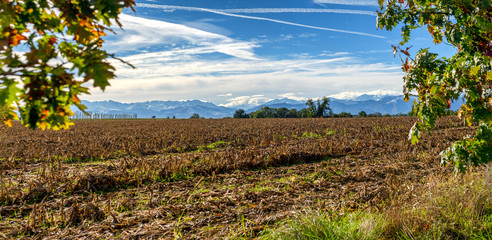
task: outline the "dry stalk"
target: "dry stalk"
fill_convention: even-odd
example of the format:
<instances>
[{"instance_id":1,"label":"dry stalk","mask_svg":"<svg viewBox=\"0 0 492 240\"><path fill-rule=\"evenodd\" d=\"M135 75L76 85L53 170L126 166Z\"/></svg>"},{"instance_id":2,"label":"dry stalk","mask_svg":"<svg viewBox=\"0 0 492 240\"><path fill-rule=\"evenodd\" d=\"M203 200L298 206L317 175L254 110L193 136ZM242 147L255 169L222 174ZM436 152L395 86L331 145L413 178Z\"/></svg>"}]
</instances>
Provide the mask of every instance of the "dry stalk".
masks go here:
<instances>
[{"instance_id":1,"label":"dry stalk","mask_svg":"<svg viewBox=\"0 0 492 240\"><path fill-rule=\"evenodd\" d=\"M489 162L486 166L484 172L485 170L485 186L492 190L492 162Z\"/></svg>"}]
</instances>

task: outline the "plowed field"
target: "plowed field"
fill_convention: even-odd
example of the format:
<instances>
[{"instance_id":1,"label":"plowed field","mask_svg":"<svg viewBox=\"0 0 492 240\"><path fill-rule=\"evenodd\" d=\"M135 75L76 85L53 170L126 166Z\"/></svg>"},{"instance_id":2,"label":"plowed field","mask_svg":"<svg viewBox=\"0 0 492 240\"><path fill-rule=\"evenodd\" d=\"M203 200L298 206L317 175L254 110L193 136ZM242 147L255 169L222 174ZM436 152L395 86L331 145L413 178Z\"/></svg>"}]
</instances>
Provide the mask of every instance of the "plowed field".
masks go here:
<instances>
[{"instance_id":1,"label":"plowed field","mask_svg":"<svg viewBox=\"0 0 492 240\"><path fill-rule=\"evenodd\" d=\"M306 208L324 209L334 211L345 209L378 209L383 201L397 193L402 184L415 183L427 175L450 171L439 164L439 153L456 140L473 133L473 128L466 127L456 118L441 119L432 134L424 136L419 144L411 145L407 139L408 133L416 119L407 117L383 118L317 119L130 120L95 120L77 121L76 125L65 131L53 131L29 130L18 125L2 130L0 145L0 238L91 239L97 238L148 239L191 239L254 238L267 226L272 226Z\"/></svg>"}]
</instances>

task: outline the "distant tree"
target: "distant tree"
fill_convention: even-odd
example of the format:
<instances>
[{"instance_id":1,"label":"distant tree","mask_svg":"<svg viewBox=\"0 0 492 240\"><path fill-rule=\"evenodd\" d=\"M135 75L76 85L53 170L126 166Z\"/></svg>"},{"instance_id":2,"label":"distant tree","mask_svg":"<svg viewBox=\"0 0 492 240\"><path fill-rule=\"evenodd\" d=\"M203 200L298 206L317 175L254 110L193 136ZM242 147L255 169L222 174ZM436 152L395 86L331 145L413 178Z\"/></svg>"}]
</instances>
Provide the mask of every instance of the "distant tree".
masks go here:
<instances>
[{"instance_id":1,"label":"distant tree","mask_svg":"<svg viewBox=\"0 0 492 240\"><path fill-rule=\"evenodd\" d=\"M372 117L382 117L382 114L379 112L377 112L375 113L370 114L367 116Z\"/></svg>"},{"instance_id":2,"label":"distant tree","mask_svg":"<svg viewBox=\"0 0 492 240\"><path fill-rule=\"evenodd\" d=\"M152 115L152 119L156 119L156 118L155 114L153 117Z\"/></svg>"},{"instance_id":3,"label":"distant tree","mask_svg":"<svg viewBox=\"0 0 492 240\"><path fill-rule=\"evenodd\" d=\"M307 109L308 117L324 117L328 116L332 114L332 111L330 107L329 108L330 99L326 97L321 98L323 99L318 99L316 103L311 99L307 100L306 104L308 107Z\"/></svg>"},{"instance_id":4,"label":"distant tree","mask_svg":"<svg viewBox=\"0 0 492 240\"><path fill-rule=\"evenodd\" d=\"M199 119L200 117L198 113L194 113L190 118L191 119Z\"/></svg>"},{"instance_id":5,"label":"distant tree","mask_svg":"<svg viewBox=\"0 0 492 240\"><path fill-rule=\"evenodd\" d=\"M308 118L309 116L308 109L306 108L304 108L298 111L297 112L297 117L300 118Z\"/></svg>"},{"instance_id":6,"label":"distant tree","mask_svg":"<svg viewBox=\"0 0 492 240\"><path fill-rule=\"evenodd\" d=\"M295 109L291 109L286 113L285 117L288 118L296 118L298 117L297 110Z\"/></svg>"},{"instance_id":7,"label":"distant tree","mask_svg":"<svg viewBox=\"0 0 492 240\"><path fill-rule=\"evenodd\" d=\"M281 108L277 108L275 112L275 117L278 118L286 118L287 114L289 111L290 110L284 107Z\"/></svg>"},{"instance_id":8,"label":"distant tree","mask_svg":"<svg viewBox=\"0 0 492 240\"><path fill-rule=\"evenodd\" d=\"M255 111L253 114L253 118L266 118L266 114L260 109L260 110Z\"/></svg>"},{"instance_id":9,"label":"distant tree","mask_svg":"<svg viewBox=\"0 0 492 240\"><path fill-rule=\"evenodd\" d=\"M233 116L233 118L249 118L249 116L245 111L244 109L240 109L236 110Z\"/></svg>"},{"instance_id":10,"label":"distant tree","mask_svg":"<svg viewBox=\"0 0 492 240\"><path fill-rule=\"evenodd\" d=\"M275 118L277 110L275 108L271 108L267 106L261 108L255 112L254 111L253 118Z\"/></svg>"},{"instance_id":11,"label":"distant tree","mask_svg":"<svg viewBox=\"0 0 492 240\"><path fill-rule=\"evenodd\" d=\"M367 117L367 113L364 111L360 111L358 114L359 117Z\"/></svg>"},{"instance_id":12,"label":"distant tree","mask_svg":"<svg viewBox=\"0 0 492 240\"><path fill-rule=\"evenodd\" d=\"M391 117L391 115L387 113L388 114L384 114L383 117Z\"/></svg>"},{"instance_id":13,"label":"distant tree","mask_svg":"<svg viewBox=\"0 0 492 240\"><path fill-rule=\"evenodd\" d=\"M335 117L344 118L349 118L354 116L350 113L348 112L341 112L337 114L332 115Z\"/></svg>"}]
</instances>

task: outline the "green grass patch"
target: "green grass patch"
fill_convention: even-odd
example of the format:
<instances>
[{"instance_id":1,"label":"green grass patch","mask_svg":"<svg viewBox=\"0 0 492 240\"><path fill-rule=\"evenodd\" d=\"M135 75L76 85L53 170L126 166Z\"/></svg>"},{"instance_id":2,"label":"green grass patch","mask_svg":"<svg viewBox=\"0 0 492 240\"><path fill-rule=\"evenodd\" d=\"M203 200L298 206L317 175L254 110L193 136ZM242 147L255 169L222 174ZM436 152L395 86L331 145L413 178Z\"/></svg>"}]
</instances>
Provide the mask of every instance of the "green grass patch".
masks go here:
<instances>
[{"instance_id":1,"label":"green grass patch","mask_svg":"<svg viewBox=\"0 0 492 240\"><path fill-rule=\"evenodd\" d=\"M196 151L199 152L206 150L213 150L223 148L229 145L230 145L230 143L223 141L218 141L205 146L198 146Z\"/></svg>"},{"instance_id":2,"label":"green grass patch","mask_svg":"<svg viewBox=\"0 0 492 240\"><path fill-rule=\"evenodd\" d=\"M427 178L425 183L415 190L410 190L399 195L382 206L382 212L363 212L359 211L340 213L309 210L275 226L264 230L259 239L388 239L492 239L492 188L484 182L484 173L478 172L455 176L451 173Z\"/></svg>"},{"instance_id":3,"label":"green grass patch","mask_svg":"<svg viewBox=\"0 0 492 240\"><path fill-rule=\"evenodd\" d=\"M361 212L357 212L342 214L331 212L325 212L309 210L294 218L278 225L274 228L269 228L263 231L262 235L259 239L269 240L270 239L296 239L300 240L327 239L377 239L383 233L384 227L384 220L380 215Z\"/></svg>"},{"instance_id":4,"label":"green grass patch","mask_svg":"<svg viewBox=\"0 0 492 240\"><path fill-rule=\"evenodd\" d=\"M309 132L304 132L301 136L300 138L321 138L322 136L322 135L317 133L311 132L307 133Z\"/></svg>"}]
</instances>

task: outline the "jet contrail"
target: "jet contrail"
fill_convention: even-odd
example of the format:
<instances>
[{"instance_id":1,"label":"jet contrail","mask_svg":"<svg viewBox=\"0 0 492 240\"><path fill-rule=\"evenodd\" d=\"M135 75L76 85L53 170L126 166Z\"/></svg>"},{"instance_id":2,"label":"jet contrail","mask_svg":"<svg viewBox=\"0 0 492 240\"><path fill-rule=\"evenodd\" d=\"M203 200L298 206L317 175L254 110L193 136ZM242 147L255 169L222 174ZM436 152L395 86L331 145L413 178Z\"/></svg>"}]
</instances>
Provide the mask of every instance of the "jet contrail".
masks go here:
<instances>
[{"instance_id":1,"label":"jet contrail","mask_svg":"<svg viewBox=\"0 0 492 240\"><path fill-rule=\"evenodd\" d=\"M370 11L357 10L335 9L327 9L305 8L247 8L243 9L211 9L211 10L224 12L225 13L330 13L349 14L368 15L373 16L377 16L376 12Z\"/></svg>"},{"instance_id":2,"label":"jet contrail","mask_svg":"<svg viewBox=\"0 0 492 240\"><path fill-rule=\"evenodd\" d=\"M216 11L226 13L329 13L352 14L377 16L376 12L372 11L357 10L337 9L328 9L306 8L245 8L241 9L206 9L212 11ZM205 8L189 7L169 5L145 4L141 3L136 5L139 7L145 7L160 8L166 10L181 10L196 11L199 9L204 12Z\"/></svg>"},{"instance_id":3,"label":"jet contrail","mask_svg":"<svg viewBox=\"0 0 492 240\"><path fill-rule=\"evenodd\" d=\"M373 37L378 38L384 38L386 37L360 32L352 31L336 29L323 27L320 27L308 25L296 23L280 20L275 19L236 14L225 12L228 10L220 10L203 8L168 5L146 4L139 3L135 6L146 8L155 8L167 10L178 10L193 11L197 11L213 13L221 15L233 17L266 21L272 22L289 25L302 27L320 30L330 31L351 34Z\"/></svg>"},{"instance_id":4,"label":"jet contrail","mask_svg":"<svg viewBox=\"0 0 492 240\"><path fill-rule=\"evenodd\" d=\"M375 0L315 0L314 3L329 4L349 5L360 6L379 6L378 2Z\"/></svg>"}]
</instances>

